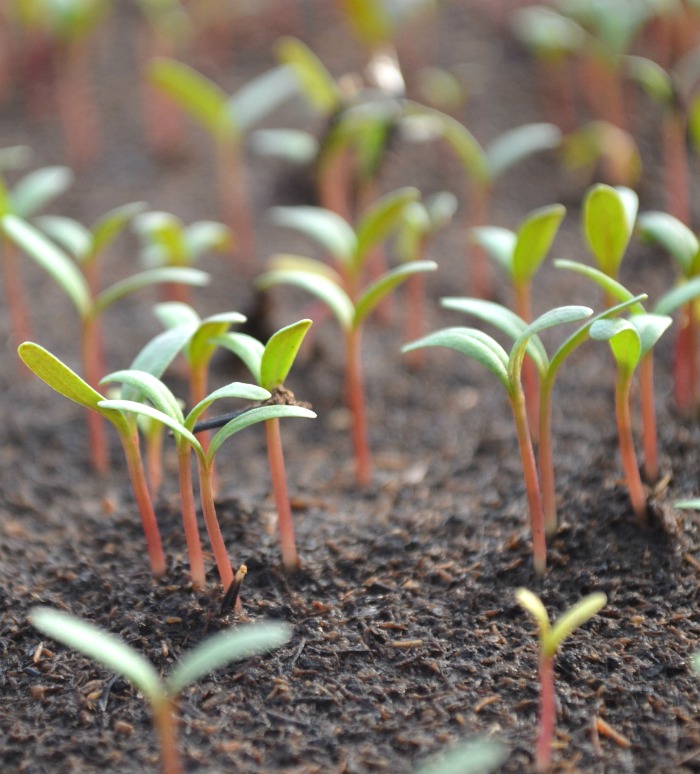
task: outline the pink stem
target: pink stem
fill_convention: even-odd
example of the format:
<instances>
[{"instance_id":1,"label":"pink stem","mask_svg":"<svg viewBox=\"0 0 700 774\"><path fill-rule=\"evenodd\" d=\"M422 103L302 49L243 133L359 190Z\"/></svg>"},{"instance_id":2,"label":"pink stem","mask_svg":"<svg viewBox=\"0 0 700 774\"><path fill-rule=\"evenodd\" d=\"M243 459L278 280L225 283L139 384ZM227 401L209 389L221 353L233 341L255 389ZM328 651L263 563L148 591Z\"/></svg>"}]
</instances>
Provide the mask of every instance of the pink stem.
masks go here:
<instances>
[{"instance_id":1,"label":"pink stem","mask_svg":"<svg viewBox=\"0 0 700 774\"><path fill-rule=\"evenodd\" d=\"M228 589L234 577L229 557L222 536L214 502L211 478L211 468L198 456L198 466L200 485L200 496L205 523L224 591Z\"/></svg>"},{"instance_id":2,"label":"pink stem","mask_svg":"<svg viewBox=\"0 0 700 774\"><path fill-rule=\"evenodd\" d=\"M659 471L658 460L658 446L655 405L654 398L654 374L653 353L651 349L642 359L640 365L640 391L642 418L642 426L644 457L644 472L648 481L653 483L657 480Z\"/></svg>"},{"instance_id":3,"label":"pink stem","mask_svg":"<svg viewBox=\"0 0 700 774\"><path fill-rule=\"evenodd\" d=\"M551 419L551 402L553 381L545 379L542 384L540 390L539 419L539 441L538 456L545 530L547 536L555 535L557 528L557 513L554 468L552 450Z\"/></svg>"},{"instance_id":4,"label":"pink stem","mask_svg":"<svg viewBox=\"0 0 700 774\"><path fill-rule=\"evenodd\" d=\"M32 338L27 305L18 260L19 253L17 245L4 235L2 241L3 254L2 259L5 294L12 329L16 346Z\"/></svg>"},{"instance_id":5,"label":"pink stem","mask_svg":"<svg viewBox=\"0 0 700 774\"><path fill-rule=\"evenodd\" d=\"M545 772L549 770L551 759L551 753L556 721L556 702L554 686L553 663L553 657L542 654L539 661L540 694L539 725L539 731L536 749L536 768L538 772Z\"/></svg>"},{"instance_id":6,"label":"pink stem","mask_svg":"<svg viewBox=\"0 0 700 774\"><path fill-rule=\"evenodd\" d=\"M664 166L664 181L666 192L666 206L669 213L680 220L686 225L690 224L688 164L686 149L686 124L684 114L679 110L665 112L662 123L662 142Z\"/></svg>"},{"instance_id":7,"label":"pink stem","mask_svg":"<svg viewBox=\"0 0 700 774\"><path fill-rule=\"evenodd\" d=\"M237 249L237 255L243 268L250 270L255 266L255 244L253 220L247 185L247 178L242 145L238 140L225 138L218 141L217 150L217 167L220 199L224 222L233 230Z\"/></svg>"},{"instance_id":8,"label":"pink stem","mask_svg":"<svg viewBox=\"0 0 700 774\"><path fill-rule=\"evenodd\" d=\"M184 440L179 442L177 451L178 457L180 494L183 523L187 546L192 584L196 588L203 588L205 584L205 571L197 521L193 492L192 478L190 458L190 447L188 442Z\"/></svg>"},{"instance_id":9,"label":"pink stem","mask_svg":"<svg viewBox=\"0 0 700 774\"><path fill-rule=\"evenodd\" d=\"M634 445L629 402L631 383L631 377L625 374L619 374L615 392L615 401L619 443L622 463L628 487L630 499L637 521L643 526L646 522L646 498L638 467Z\"/></svg>"},{"instance_id":10,"label":"pink stem","mask_svg":"<svg viewBox=\"0 0 700 774\"><path fill-rule=\"evenodd\" d=\"M183 770L178 746L177 733L177 710L175 700L169 697L153 704L154 722L158 736L161 755L161 769L164 774L181 774Z\"/></svg>"},{"instance_id":11,"label":"pink stem","mask_svg":"<svg viewBox=\"0 0 700 774\"><path fill-rule=\"evenodd\" d=\"M357 483L361 486L367 486L371 481L371 472L372 466L367 431L366 411L360 347L361 339L361 329L355 326L347 333L347 356L348 402L352 417L352 435L355 455Z\"/></svg>"},{"instance_id":12,"label":"pink stem","mask_svg":"<svg viewBox=\"0 0 700 774\"><path fill-rule=\"evenodd\" d=\"M287 486L285 467L279 421L278 417L265 421L265 428L273 490L277 510L281 552L284 566L288 573L294 573L300 566L296 548L293 522Z\"/></svg>"},{"instance_id":13,"label":"pink stem","mask_svg":"<svg viewBox=\"0 0 700 774\"><path fill-rule=\"evenodd\" d=\"M488 261L485 250L479 245L469 242L467 249L469 288L469 294L478 298L489 298L492 292L491 283L491 276ZM480 185L473 183L470 187L467 214L467 231L486 224L489 206L490 190L488 186Z\"/></svg>"}]
</instances>

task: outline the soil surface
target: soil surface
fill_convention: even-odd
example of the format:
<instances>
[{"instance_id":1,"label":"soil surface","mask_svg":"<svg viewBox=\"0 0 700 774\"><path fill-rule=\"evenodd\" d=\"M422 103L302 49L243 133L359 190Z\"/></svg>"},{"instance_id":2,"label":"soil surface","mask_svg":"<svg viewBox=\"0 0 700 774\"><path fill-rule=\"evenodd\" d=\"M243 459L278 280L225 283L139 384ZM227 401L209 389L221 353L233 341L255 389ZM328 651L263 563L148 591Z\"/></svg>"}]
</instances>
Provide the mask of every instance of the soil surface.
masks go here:
<instances>
[{"instance_id":1,"label":"soil surface","mask_svg":"<svg viewBox=\"0 0 700 774\"><path fill-rule=\"evenodd\" d=\"M405 772L459 740L484 735L502 739L510 750L503 772L531 772L537 717L537 652L535 627L515 601L514 590L523 585L539 594L553 617L593 590L607 593L608 606L566 642L555 664L559 711L554 770L565 772L700 772L700 681L689 660L699 643L700 517L672 507L675 500L700 494L700 427L673 412L669 371L675 331L658 348L656 385L664 483L650 494L650 526L642 530L634 524L621 474L614 417L611 361L603 346L587 345L564 368L556 394L554 424L560 527L549 548L549 572L540 580L532 572L526 502L512 420L505 396L493 377L451 351L431 350L421 370L410 370L400 354L402 314L400 300L369 324L363 341L374 474L370 488L356 488L343 392L343 350L332 322L319 319L287 383L299 399L311 402L319 419L284 423L283 434L303 571L289 580L281 570L263 434L250 429L221 449L219 517L234 563L247 563L242 614L219 615L221 595L211 554L207 554L209 588L194 594L188 582L173 449L166 449L167 476L156 506L169 564L163 580L151 579L138 517L116 437L112 437L112 471L102 480L90 471L83 414L21 369L6 315L0 318L3 352L0 373L0 597L0 757L2 772L155 771L159 756L146 702L125 680L38 634L27 622L28 609L39 603L72 612L121 636L166 674L183 654L219 629L265 619L288 621L295 631L291 643L272 654L231 665L185 691L181 698L181 747L188 772ZM89 223L109 208L137 199L191 221L219 217L208 138L188 124L186 145L178 159L157 162L145 149L136 85L136 14L121 10L101 42L94 73L106 150L52 209ZM469 90L465 121L483 143L516 124L542 119L530 60L492 16L467 3L454 3L407 48L412 64L462 65ZM274 63L271 41L287 32L307 39L337 76L359 65L361 55L330 3L303 3L303 20L278 13L238 35L230 63L191 57L230 90ZM579 233L580 203L587 182L571 181L549 153L523 164L496 187L492 221L511 228L534 207L562 200L569 212L553 254L588 261ZM270 227L263 214L271 204L309 201L304 177L282 164L250 160L261 264L276 250L308 251L308 245ZM22 274L31 293L34 339L78 369L74 311L48 278L27 261ZM445 188L461 195L464 182L449 155L429 146L419 154L397 142L381 178L384 190L415 183L425 194ZM150 309L157 295L140 295L111 309L105 327L109 368L123 368L159 329ZM465 321L438 308L439 297L464 293L464 238L459 219L430 250L441 267L429 280L428 330ZM62 161L60 133L54 121L29 122L17 93L0 111L2 143L33 146L38 166ZM254 308L250 277L224 258L210 257L201 265L216 277L210 288L192 294L200 314ZM623 265L623 281L653 297L673 282L668 259L634 242ZM535 287L536 314L556 303L602 303L585 283L546 265ZM309 313L308 299L282 287L262 324L268 333ZM645 170L640 210L662 208L655 144L640 140ZM134 238L120 240L105 267L107 278L123 276L138 265ZM211 386L247 376L232 360L216 356ZM277 112L268 125L309 125L310 117L296 105ZM654 138L656 115L644 106L641 137ZM619 737L596 730L601 718ZM168 382L184 396L182 375ZM497 297L510 301L504 284Z\"/></svg>"}]
</instances>

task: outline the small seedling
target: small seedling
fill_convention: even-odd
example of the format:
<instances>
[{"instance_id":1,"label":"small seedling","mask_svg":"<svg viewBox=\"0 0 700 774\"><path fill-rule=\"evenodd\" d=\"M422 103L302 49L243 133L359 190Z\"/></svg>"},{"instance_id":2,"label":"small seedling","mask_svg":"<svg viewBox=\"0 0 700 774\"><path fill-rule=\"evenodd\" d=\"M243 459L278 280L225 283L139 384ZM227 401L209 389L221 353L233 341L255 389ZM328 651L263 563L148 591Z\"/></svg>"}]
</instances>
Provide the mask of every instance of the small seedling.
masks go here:
<instances>
[{"instance_id":1,"label":"small seedling","mask_svg":"<svg viewBox=\"0 0 700 774\"><path fill-rule=\"evenodd\" d=\"M591 338L608 341L617 365L617 378L615 392L615 405L620 451L631 502L638 522L642 525L646 523L647 511L646 497L640 475L635 452L629 401L633 374L642 359L653 347L672 321L670 317L664 315L638 314L633 316L628 320L598 320L591 326L590 333Z\"/></svg>"},{"instance_id":2,"label":"small seedling","mask_svg":"<svg viewBox=\"0 0 700 774\"><path fill-rule=\"evenodd\" d=\"M611 185L632 186L640 180L642 169L642 161L638 146L634 139L628 132L609 122L600 120L593 120L563 137L558 155L564 169L579 178L582 186L588 185L598 176Z\"/></svg>"},{"instance_id":3,"label":"small seedling","mask_svg":"<svg viewBox=\"0 0 700 774\"><path fill-rule=\"evenodd\" d=\"M551 752L556 723L556 700L553 665L555 654L564 640L572 633L600 611L607 602L607 596L601 592L596 592L587 596L571 607L552 624L544 606L539 597L527 589L521 588L516 591L516 600L535 620L538 626L539 656L540 705L539 716L539 732L536 749L536 767L538 772L545 772L549 770L551 759Z\"/></svg>"},{"instance_id":4,"label":"small seedling","mask_svg":"<svg viewBox=\"0 0 700 774\"><path fill-rule=\"evenodd\" d=\"M249 335L240 333L227 333L215 338L213 342L235 353L244 363L259 385L270 392L275 399L283 403L295 403L294 395L284 388L284 383L293 364L297 353L312 321L305 319L277 331L265 345ZM266 437L270 470L278 520L282 561L287 572L294 573L299 567L291 510L288 493L279 419L275 418L265 421Z\"/></svg>"},{"instance_id":5,"label":"small seedling","mask_svg":"<svg viewBox=\"0 0 700 774\"><path fill-rule=\"evenodd\" d=\"M194 581L199 584L203 583L203 571L194 503L191 492L190 449L194 449L197 458L200 488L200 496L205 523L224 590L228 590L234 578L229 557L222 535L215 507L212 478L215 456L224 441L242 429L258 422L285 417L315 418L315 414L305 407L286 405L261 405L236 416L225 424L212 438L206 450L192 432L199 418L216 400L233 397L256 401L267 401L272 395L262 387L234 382L209 394L185 416L171 391L159 380L146 373L132 370L116 372L107 376L103 381L121 382L140 392L152 405L125 399L104 400L98 406L103 409L145 416L160 422L173 431L177 442L183 519Z\"/></svg>"},{"instance_id":6,"label":"small seedling","mask_svg":"<svg viewBox=\"0 0 700 774\"><path fill-rule=\"evenodd\" d=\"M218 633L183 656L164 681L150 662L119 638L77 617L46 607L35 607L30 611L29 622L44 635L80 652L130 681L145 697L150 706L154 725L158 736L163 774L180 774L183 770L177 735L178 712L177 698L186 687L232 662L249 658L281 647L291 639L292 631L288 625L280 623L260 623Z\"/></svg>"},{"instance_id":7,"label":"small seedling","mask_svg":"<svg viewBox=\"0 0 700 774\"><path fill-rule=\"evenodd\" d=\"M211 135L216 145L218 177L223 218L237 236L241 257L250 267L254 257L254 232L246 181L243 142L246 134L251 128L297 91L296 80L288 67L277 67L248 82L244 87L230 97L213 82L188 66L172 59L160 58L152 62L149 71L150 82L172 99Z\"/></svg>"},{"instance_id":8,"label":"small seedling","mask_svg":"<svg viewBox=\"0 0 700 774\"><path fill-rule=\"evenodd\" d=\"M407 263L386 272L359 293L356 283L362 264L355 259L347 259L347 279L323 263L312 259L292 256L281 256L273 260L272 269L258 278L258 286L264 289L280 284L290 284L301 288L318 298L330 309L341 327L345 341L347 398L353 419L352 433L355 456L357 482L362 486L366 486L371 482L372 466L367 431L366 412L361 354L361 336L366 319L391 292L413 274L420 272L434 271L438 265L430 260ZM357 235L357 250L354 255L367 255L365 248L371 235L368 231ZM352 296L345 289L348 279L356 290ZM371 234L375 241L378 227L374 224ZM347 235L355 240L355 234L350 230Z\"/></svg>"},{"instance_id":9,"label":"small seedling","mask_svg":"<svg viewBox=\"0 0 700 774\"><path fill-rule=\"evenodd\" d=\"M519 331L509 355L498 342L478 329L461 327L443 329L405 346L403 352L419 347L438 346L451 348L477 361L498 378L505 388L513 415L519 447L529 509L533 546L533 563L536 574L542 575L546 568L546 549L544 517L540 485L530 433L525 400L521 379L522 365L527 352L537 364L547 358L537 333L560 324L576 322L589 317L592 313L591 308L580 306L565 306L550 310Z\"/></svg>"},{"instance_id":10,"label":"small seedling","mask_svg":"<svg viewBox=\"0 0 700 774\"><path fill-rule=\"evenodd\" d=\"M56 244L47 238L32 225L13 215L7 215L0 220L0 225L5 235L19 246L30 257L45 270L66 294L77 310L80 321L81 354L86 382L95 389L105 369L102 362L102 345L99 324L101 316L108 307L128 295L151 285L174 282L202 286L209 282L209 275L196 269L163 267L136 273L98 292L90 283L89 274L95 271L95 258L101 253L103 240L109 241L115 229L120 229L124 222L124 211L108 214L108 228L103 232L100 228L92 233L92 237L81 256L87 259L78 265ZM108 466L107 447L103 424L98 415L91 412L88 417L92 466L102 474Z\"/></svg>"}]
</instances>

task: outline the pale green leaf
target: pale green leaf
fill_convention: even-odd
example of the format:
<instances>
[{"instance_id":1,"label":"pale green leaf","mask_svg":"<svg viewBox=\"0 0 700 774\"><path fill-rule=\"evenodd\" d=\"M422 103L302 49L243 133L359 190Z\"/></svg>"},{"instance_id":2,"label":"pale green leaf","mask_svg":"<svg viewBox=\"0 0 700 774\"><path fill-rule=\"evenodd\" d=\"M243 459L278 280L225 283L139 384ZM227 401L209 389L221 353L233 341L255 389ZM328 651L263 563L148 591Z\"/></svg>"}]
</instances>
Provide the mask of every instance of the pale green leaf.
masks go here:
<instances>
[{"instance_id":1,"label":"pale green leaf","mask_svg":"<svg viewBox=\"0 0 700 774\"><path fill-rule=\"evenodd\" d=\"M574 271L586 277L596 283L607 293L614 298L621 302L626 302L634 297L632 293L619 282L600 270L590 266L576 262L560 259L554 261L554 267ZM634 314L645 313L642 303L633 305L632 310Z\"/></svg>"},{"instance_id":2,"label":"pale green leaf","mask_svg":"<svg viewBox=\"0 0 700 774\"><path fill-rule=\"evenodd\" d=\"M645 57L633 55L624 55L621 60L621 68L624 73L640 84L649 97L667 109L672 108L675 100L675 92L673 83L669 73L654 61Z\"/></svg>"},{"instance_id":3,"label":"pale green leaf","mask_svg":"<svg viewBox=\"0 0 700 774\"><path fill-rule=\"evenodd\" d=\"M209 316L201 321L191 340L187 350L187 355L190 363L196 366L201 365L211 357L217 346L211 340L226 332L231 325L243 323L247 320L245 316L237 312L227 312Z\"/></svg>"},{"instance_id":4,"label":"pale green leaf","mask_svg":"<svg viewBox=\"0 0 700 774\"><path fill-rule=\"evenodd\" d=\"M433 760L420 766L413 774L489 774L507 760L507 749L500 743L485 739L458 744L455 748Z\"/></svg>"},{"instance_id":5,"label":"pale green leaf","mask_svg":"<svg viewBox=\"0 0 700 774\"><path fill-rule=\"evenodd\" d=\"M211 343L224 348L236 355L242 361L253 377L257 384L261 384L260 367L265 348L263 344L253 337L247 334L235 332L228 332L212 338Z\"/></svg>"},{"instance_id":6,"label":"pale green leaf","mask_svg":"<svg viewBox=\"0 0 700 774\"><path fill-rule=\"evenodd\" d=\"M52 166L39 169L29 173L17 182L10 193L11 209L12 214L27 219L34 215L70 187L74 179L74 174L68 167L60 166Z\"/></svg>"},{"instance_id":7,"label":"pale green leaf","mask_svg":"<svg viewBox=\"0 0 700 774\"><path fill-rule=\"evenodd\" d=\"M318 207L308 206L297 206L293 207L274 207L269 210L270 221L276 226L295 230L310 238L325 249L338 261L347 266L351 265L357 246L357 239L353 230L346 220L333 211Z\"/></svg>"},{"instance_id":8,"label":"pale green leaf","mask_svg":"<svg viewBox=\"0 0 700 774\"><path fill-rule=\"evenodd\" d=\"M635 327L627 320L617 319L613 320L603 319L595 322L590 329L590 338L609 342L614 357L620 370L628 376L635 370L641 357L641 341L640 336Z\"/></svg>"},{"instance_id":9,"label":"pale green leaf","mask_svg":"<svg viewBox=\"0 0 700 774\"><path fill-rule=\"evenodd\" d=\"M282 253L277 253L272 256L270 260L270 270L276 271L281 270L285 271L289 270L302 271L312 274L317 274L323 276L341 286L344 286L344 279L340 272L335 269L327 263L316 259L292 254Z\"/></svg>"},{"instance_id":10,"label":"pale green leaf","mask_svg":"<svg viewBox=\"0 0 700 774\"><path fill-rule=\"evenodd\" d=\"M302 91L310 105L323 116L330 116L341 107L342 97L340 89L329 72L321 61L306 44L296 38L286 37L276 42L275 49L279 61L289 66L298 80Z\"/></svg>"},{"instance_id":11,"label":"pale green leaf","mask_svg":"<svg viewBox=\"0 0 700 774\"><path fill-rule=\"evenodd\" d=\"M427 197L424 201L424 205L430 220L430 232L431 234L448 225L457 211L459 204L457 197L452 193L445 191L441 191Z\"/></svg>"},{"instance_id":12,"label":"pale green leaf","mask_svg":"<svg viewBox=\"0 0 700 774\"><path fill-rule=\"evenodd\" d=\"M318 140L307 131L294 129L258 129L250 134L250 147L253 153L259 156L278 158L296 164L311 164L318 156L320 149Z\"/></svg>"},{"instance_id":13,"label":"pale green leaf","mask_svg":"<svg viewBox=\"0 0 700 774\"><path fill-rule=\"evenodd\" d=\"M100 380L100 385L116 382L129 386L141 396L149 401L157 409L183 424L184 418L179 402L167 386L157 377L147 372L134 369L125 369L110 373Z\"/></svg>"},{"instance_id":14,"label":"pale green leaf","mask_svg":"<svg viewBox=\"0 0 700 774\"><path fill-rule=\"evenodd\" d=\"M101 400L100 409L131 413L137 416L143 416L160 423L170 429L178 436L187 440L199 456L203 456L203 450L198 440L186 426L171 415L149 405L135 401L121 399Z\"/></svg>"},{"instance_id":15,"label":"pale green leaf","mask_svg":"<svg viewBox=\"0 0 700 774\"><path fill-rule=\"evenodd\" d=\"M208 273L189 267L161 267L140 272L115 283L100 293L95 300L95 311L99 313L115 302L132 293L152 285L168 283L174 283L200 287L208 285L211 279Z\"/></svg>"},{"instance_id":16,"label":"pale green leaf","mask_svg":"<svg viewBox=\"0 0 700 774\"><path fill-rule=\"evenodd\" d=\"M513 277L514 269L513 258L517 237L515 233L507 229L493 226L473 227L469 233L470 242L483 248L490 257L494 259L509 278Z\"/></svg>"},{"instance_id":17,"label":"pale green leaf","mask_svg":"<svg viewBox=\"0 0 700 774\"><path fill-rule=\"evenodd\" d=\"M183 236L186 254L191 261L210 251L223 251L229 249L235 242L232 232L228 227L221 223L213 221L196 221L185 228Z\"/></svg>"},{"instance_id":18,"label":"pale green leaf","mask_svg":"<svg viewBox=\"0 0 700 774\"><path fill-rule=\"evenodd\" d=\"M147 205L143 202L136 201L114 208L103 215L91 226L92 236L92 252L97 255L101 253L121 234L124 229L139 213L143 212Z\"/></svg>"},{"instance_id":19,"label":"pale green leaf","mask_svg":"<svg viewBox=\"0 0 700 774\"><path fill-rule=\"evenodd\" d=\"M634 227L636 215L636 206L637 198L633 191L622 187L616 188L603 184L597 184L588 191L583 203L583 224L585 238L601 269L612 278L616 277Z\"/></svg>"},{"instance_id":20,"label":"pale green leaf","mask_svg":"<svg viewBox=\"0 0 700 774\"><path fill-rule=\"evenodd\" d=\"M493 182L498 179L509 169L522 160L538 152L552 149L557 147L561 140L561 132L555 125L547 123L533 123L523 125L499 135L485 150L485 154L488 164L490 178Z\"/></svg>"},{"instance_id":21,"label":"pale green leaf","mask_svg":"<svg viewBox=\"0 0 700 774\"><path fill-rule=\"evenodd\" d=\"M63 290L73 303L82 319L89 315L93 306L87 282L73 261L58 247L33 226L13 215L7 215L0 221L0 225L7 236L25 253L41 266Z\"/></svg>"},{"instance_id":22,"label":"pale green leaf","mask_svg":"<svg viewBox=\"0 0 700 774\"><path fill-rule=\"evenodd\" d=\"M260 367L260 378L259 383L266 389L272 391L283 384L293 364L302 342L309 328L312 324L312 320L304 319L284 327L273 334L265 345Z\"/></svg>"},{"instance_id":23,"label":"pale green leaf","mask_svg":"<svg viewBox=\"0 0 700 774\"><path fill-rule=\"evenodd\" d=\"M585 43L588 36L584 29L572 19L559 13L553 9L542 5L534 5L520 8L513 12L511 26L517 38L534 51L536 56L560 56L578 51Z\"/></svg>"},{"instance_id":24,"label":"pale green leaf","mask_svg":"<svg viewBox=\"0 0 700 774\"><path fill-rule=\"evenodd\" d=\"M536 273L550 248L566 212L565 206L558 204L541 208L530 213L519 227L515 246L513 252L513 276L516 283L529 282Z\"/></svg>"},{"instance_id":25,"label":"pale green leaf","mask_svg":"<svg viewBox=\"0 0 700 774\"><path fill-rule=\"evenodd\" d=\"M188 304L181 302L174 301L172 302L162 302L155 305L153 309L156 316L159 321L164 327L169 328L184 324L193 324L197 327L201 324L201 319L195 310Z\"/></svg>"},{"instance_id":26,"label":"pale green leaf","mask_svg":"<svg viewBox=\"0 0 700 774\"><path fill-rule=\"evenodd\" d=\"M546 638L550 630L550 623L548 614L544 605L539 597L528 589L522 588L518 588L515 592L516 601L532 616L538 625L539 632L539 636L542 642Z\"/></svg>"},{"instance_id":27,"label":"pale green leaf","mask_svg":"<svg viewBox=\"0 0 700 774\"><path fill-rule=\"evenodd\" d=\"M143 657L119 638L100 629L89 623L71 615L46 607L35 607L30 610L29 619L31 624L45 635L93 659L108 669L121 675L134 684L148 699L152 704L164 700L165 688L153 666Z\"/></svg>"},{"instance_id":28,"label":"pale green leaf","mask_svg":"<svg viewBox=\"0 0 700 774\"><path fill-rule=\"evenodd\" d=\"M88 228L74 219L63 216L47 215L34 218L33 222L36 227L70 254L75 261L82 263L89 254L92 248L92 234Z\"/></svg>"},{"instance_id":29,"label":"pale green leaf","mask_svg":"<svg viewBox=\"0 0 700 774\"><path fill-rule=\"evenodd\" d=\"M585 623L602 609L608 601L605 594L601 592L596 592L587 596L575 604L556 620L542 648L547 656L553 656L560 645L573 631Z\"/></svg>"},{"instance_id":30,"label":"pale green leaf","mask_svg":"<svg viewBox=\"0 0 700 774\"><path fill-rule=\"evenodd\" d=\"M208 639L186 654L174 668L166 681L169 694L175 697L185 687L232 662L248 658L280 647L291 639L292 629L287 624L275 623L257 623L243 627L221 631Z\"/></svg>"},{"instance_id":31,"label":"pale green leaf","mask_svg":"<svg viewBox=\"0 0 700 774\"><path fill-rule=\"evenodd\" d=\"M700 295L700 277L695 277L681 284L664 294L655 305L652 310L655 314L662 315L669 315L686 304L697 299Z\"/></svg>"},{"instance_id":32,"label":"pale green leaf","mask_svg":"<svg viewBox=\"0 0 700 774\"><path fill-rule=\"evenodd\" d=\"M685 276L689 277L698 271L696 266L700 249L700 243L697 237L684 223L668 213L658 211L642 213L637 222L637 226L640 233L645 240L659 244L675 259Z\"/></svg>"},{"instance_id":33,"label":"pale green leaf","mask_svg":"<svg viewBox=\"0 0 700 774\"><path fill-rule=\"evenodd\" d=\"M691 499L676 501L673 504L675 508L683 509L700 510L700 498Z\"/></svg>"},{"instance_id":34,"label":"pale green leaf","mask_svg":"<svg viewBox=\"0 0 700 774\"><path fill-rule=\"evenodd\" d=\"M216 401L222 399L233 398L254 401L261 401L268 400L271 396L269 392L260 386L238 382L233 382L213 391L191 409L185 420L186 427L190 429L194 428L200 416Z\"/></svg>"},{"instance_id":35,"label":"pale green leaf","mask_svg":"<svg viewBox=\"0 0 700 774\"><path fill-rule=\"evenodd\" d=\"M633 315L629 320L636 329L640 337L641 349L641 356L646 355L655 345L659 339L672 323L672 318L666 315L652 314Z\"/></svg>"},{"instance_id":36,"label":"pale green leaf","mask_svg":"<svg viewBox=\"0 0 700 774\"><path fill-rule=\"evenodd\" d=\"M354 259L355 263L354 269L359 272L365 259L372 248L387 239L391 232L398 228L400 224L407 206L419 200L420 196L418 189L411 187L405 187L385 195L375 202L367 212L363 214L356 228L357 242Z\"/></svg>"},{"instance_id":37,"label":"pale green leaf","mask_svg":"<svg viewBox=\"0 0 700 774\"><path fill-rule=\"evenodd\" d=\"M298 82L291 68L282 64L250 80L228 100L225 107L225 112L229 119L238 129L241 133L245 134L257 124L298 91Z\"/></svg>"}]
</instances>

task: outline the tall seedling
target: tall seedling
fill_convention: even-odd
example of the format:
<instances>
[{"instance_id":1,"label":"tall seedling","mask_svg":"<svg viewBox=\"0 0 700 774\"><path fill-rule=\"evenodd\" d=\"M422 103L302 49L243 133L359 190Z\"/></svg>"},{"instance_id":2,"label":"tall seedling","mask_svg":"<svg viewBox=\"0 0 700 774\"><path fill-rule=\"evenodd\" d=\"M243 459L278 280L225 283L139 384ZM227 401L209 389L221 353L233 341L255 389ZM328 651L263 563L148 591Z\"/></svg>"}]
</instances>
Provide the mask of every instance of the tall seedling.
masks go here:
<instances>
[{"instance_id":1,"label":"tall seedling","mask_svg":"<svg viewBox=\"0 0 700 774\"><path fill-rule=\"evenodd\" d=\"M257 123L296 92L296 80L288 67L277 67L252 80L230 97L213 82L185 64L166 58L153 60L149 70L149 76L152 83L172 99L210 134L216 146L216 163L223 220L236 234L241 257L250 268L254 259L254 229L245 170L244 140L247 133Z\"/></svg>"},{"instance_id":2,"label":"tall seedling","mask_svg":"<svg viewBox=\"0 0 700 774\"><path fill-rule=\"evenodd\" d=\"M496 376L505 388L514 419L520 454L529 509L533 548L533 565L537 575L543 574L546 568L546 548L544 515L538 473L529 428L525 399L521 379L523 361L527 352L544 371L542 360L547 357L537 334L541 331L561 324L579 321L591 315L593 310L580 306L566 306L552 309L521 329L509 354L504 349L498 342L478 329L462 327L447 328L429 335L404 347L402 351L409 351L415 348L439 346L453 349L475 360Z\"/></svg>"},{"instance_id":3,"label":"tall seedling","mask_svg":"<svg viewBox=\"0 0 700 774\"><path fill-rule=\"evenodd\" d=\"M103 351L99 326L100 317L107 308L127 295L151 285L174 282L202 286L209 282L209 275L196 269L164 267L136 273L98 292L91 284L89 276L96 268L96 261L104 247L123 224L124 211L108 218L109 228L100 228L85 237L85 251L78 254L78 264L59 247L31 225L13 215L7 215L0 220L0 227L5 234L48 273L71 300L79 315L81 332L81 353L86 381L95 388L105 370L101 360ZM108 455L104 427L98 414L88 413L92 466L101 474L108 467Z\"/></svg>"},{"instance_id":4,"label":"tall seedling","mask_svg":"<svg viewBox=\"0 0 700 774\"><path fill-rule=\"evenodd\" d=\"M313 321L305 319L278 330L264 345L252 336L240 333L227 333L215 338L214 342L235 353L244 363L259 385L270 392L275 400L285 403L294 402L294 396L283 386L306 333ZM266 437L274 497L277 510L282 561L287 572L293 573L299 568L299 564L288 492L280 429L278 417L265 421Z\"/></svg>"}]
</instances>

